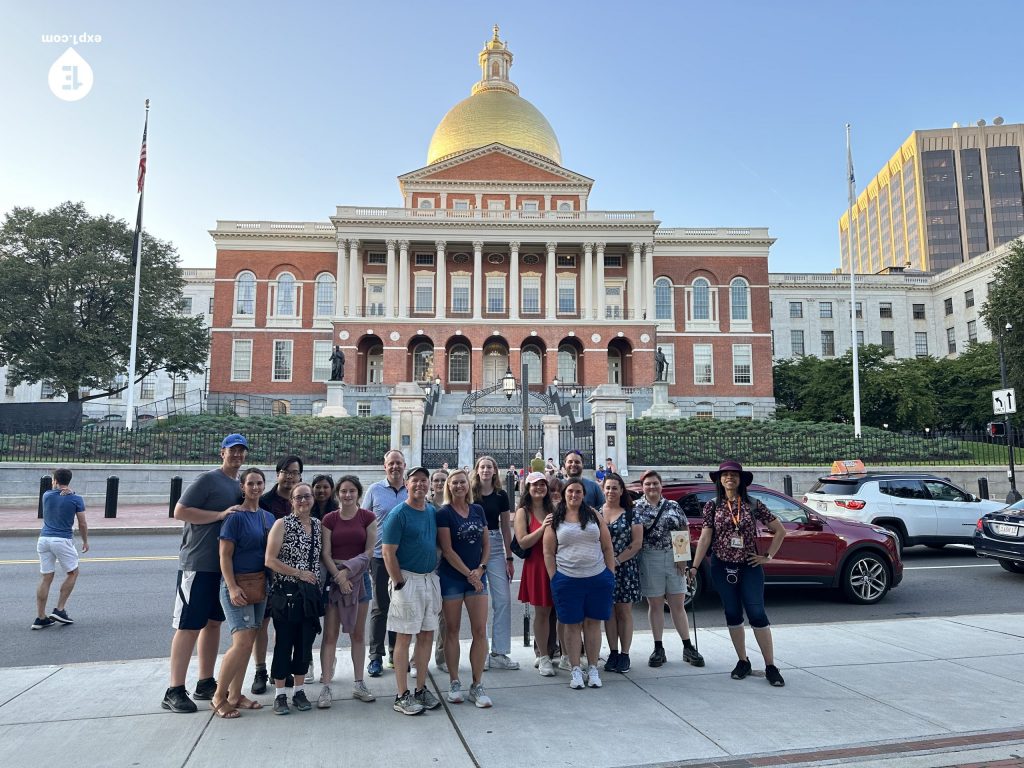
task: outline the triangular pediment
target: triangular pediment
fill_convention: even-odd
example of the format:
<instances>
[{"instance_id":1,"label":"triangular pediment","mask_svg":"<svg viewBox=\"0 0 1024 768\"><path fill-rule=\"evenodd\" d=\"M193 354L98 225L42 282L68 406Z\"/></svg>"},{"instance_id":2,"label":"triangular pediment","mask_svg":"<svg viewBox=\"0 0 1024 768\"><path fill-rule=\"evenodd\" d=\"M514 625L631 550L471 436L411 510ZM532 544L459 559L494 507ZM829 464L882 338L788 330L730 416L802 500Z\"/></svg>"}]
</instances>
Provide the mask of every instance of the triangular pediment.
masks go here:
<instances>
[{"instance_id":1,"label":"triangular pediment","mask_svg":"<svg viewBox=\"0 0 1024 768\"><path fill-rule=\"evenodd\" d=\"M494 143L452 157L400 176L399 183L436 181L441 182L459 181L464 182L505 182L535 184L540 183L566 184L591 186L594 180L568 170L534 154L508 147L499 143Z\"/></svg>"}]
</instances>

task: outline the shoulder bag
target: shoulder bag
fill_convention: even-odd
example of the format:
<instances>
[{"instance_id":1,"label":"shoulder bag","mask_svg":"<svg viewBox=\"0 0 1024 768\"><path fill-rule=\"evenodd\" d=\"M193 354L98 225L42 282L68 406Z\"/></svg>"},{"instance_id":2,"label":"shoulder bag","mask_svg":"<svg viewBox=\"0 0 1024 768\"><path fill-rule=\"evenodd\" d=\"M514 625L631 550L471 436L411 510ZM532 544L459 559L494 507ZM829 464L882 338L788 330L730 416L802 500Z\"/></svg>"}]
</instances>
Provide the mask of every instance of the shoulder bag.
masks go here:
<instances>
[{"instance_id":1,"label":"shoulder bag","mask_svg":"<svg viewBox=\"0 0 1024 768\"><path fill-rule=\"evenodd\" d=\"M245 593L247 604L252 605L267 601L267 576L265 568L256 572L244 573L235 573L235 580L237 584ZM262 551L265 553L269 529L265 524L262 508L259 512L261 519L264 523L263 534Z\"/></svg>"}]
</instances>

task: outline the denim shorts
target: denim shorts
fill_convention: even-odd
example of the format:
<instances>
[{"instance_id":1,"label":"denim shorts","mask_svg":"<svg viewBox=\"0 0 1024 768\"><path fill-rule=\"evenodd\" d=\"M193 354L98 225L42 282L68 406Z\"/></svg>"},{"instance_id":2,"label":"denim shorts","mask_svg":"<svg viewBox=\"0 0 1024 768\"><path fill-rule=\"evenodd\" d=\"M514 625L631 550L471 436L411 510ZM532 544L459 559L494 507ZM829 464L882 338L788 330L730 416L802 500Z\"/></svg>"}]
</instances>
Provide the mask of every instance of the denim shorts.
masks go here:
<instances>
[{"instance_id":1,"label":"denim shorts","mask_svg":"<svg viewBox=\"0 0 1024 768\"><path fill-rule=\"evenodd\" d=\"M266 607L266 601L239 607L232 604L230 598L226 582L222 580L220 591L220 600L227 624L232 634L236 631L258 629L262 623Z\"/></svg>"},{"instance_id":2,"label":"denim shorts","mask_svg":"<svg viewBox=\"0 0 1024 768\"><path fill-rule=\"evenodd\" d=\"M440 584L442 600L453 599L476 596L488 594L487 585L487 576L484 572L482 579L484 588L481 592L477 592L475 588L469 584L468 579L460 574L450 574L444 571L439 571Z\"/></svg>"},{"instance_id":3,"label":"denim shorts","mask_svg":"<svg viewBox=\"0 0 1024 768\"><path fill-rule=\"evenodd\" d=\"M360 604L371 602L372 596L372 582L369 569L364 571L363 578L363 594L359 601Z\"/></svg>"}]
</instances>

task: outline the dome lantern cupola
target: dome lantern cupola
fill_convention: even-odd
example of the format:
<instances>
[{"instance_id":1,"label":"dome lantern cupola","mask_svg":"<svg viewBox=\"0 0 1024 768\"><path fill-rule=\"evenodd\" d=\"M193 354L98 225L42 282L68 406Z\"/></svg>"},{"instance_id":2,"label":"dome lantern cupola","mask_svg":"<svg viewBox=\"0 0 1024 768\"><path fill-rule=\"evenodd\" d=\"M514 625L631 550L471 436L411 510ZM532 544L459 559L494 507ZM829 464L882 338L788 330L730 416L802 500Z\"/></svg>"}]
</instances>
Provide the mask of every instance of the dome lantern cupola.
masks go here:
<instances>
[{"instance_id":1,"label":"dome lantern cupola","mask_svg":"<svg viewBox=\"0 0 1024 768\"><path fill-rule=\"evenodd\" d=\"M471 91L473 95L485 90L495 89L509 91L518 95L520 89L508 79L513 57L511 52L507 49L507 44L499 39L499 28L496 23L493 28L493 37L479 54L479 61L481 69L481 80L473 86Z\"/></svg>"}]
</instances>

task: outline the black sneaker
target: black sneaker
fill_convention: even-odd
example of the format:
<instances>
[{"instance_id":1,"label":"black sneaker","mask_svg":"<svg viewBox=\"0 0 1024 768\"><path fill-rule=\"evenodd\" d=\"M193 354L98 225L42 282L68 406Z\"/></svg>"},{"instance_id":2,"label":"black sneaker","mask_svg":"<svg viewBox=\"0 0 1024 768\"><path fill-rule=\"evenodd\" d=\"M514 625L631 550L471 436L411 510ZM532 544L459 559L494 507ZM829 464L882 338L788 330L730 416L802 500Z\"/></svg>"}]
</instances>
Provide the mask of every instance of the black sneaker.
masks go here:
<instances>
[{"instance_id":1,"label":"black sneaker","mask_svg":"<svg viewBox=\"0 0 1024 768\"><path fill-rule=\"evenodd\" d=\"M781 687L785 686L785 682L778 668L774 665L766 665L765 674L767 681L774 687Z\"/></svg>"},{"instance_id":2,"label":"black sneaker","mask_svg":"<svg viewBox=\"0 0 1024 768\"><path fill-rule=\"evenodd\" d=\"M619 673L624 673L629 671L631 667L630 657L628 653L620 653L618 664L615 671Z\"/></svg>"},{"instance_id":3,"label":"black sneaker","mask_svg":"<svg viewBox=\"0 0 1024 768\"><path fill-rule=\"evenodd\" d=\"M255 695L261 695L266 693L268 685L268 673L266 669L257 669L255 673L251 688L251 692Z\"/></svg>"},{"instance_id":4,"label":"black sneaker","mask_svg":"<svg viewBox=\"0 0 1024 768\"><path fill-rule=\"evenodd\" d=\"M659 667L666 663L667 658L663 647L659 648L656 647L649 657L648 664L652 667Z\"/></svg>"},{"instance_id":5,"label":"black sneaker","mask_svg":"<svg viewBox=\"0 0 1024 768\"><path fill-rule=\"evenodd\" d=\"M290 711L286 694L280 694L275 697L275 700L273 706L273 711L275 715L286 715L290 714Z\"/></svg>"},{"instance_id":6,"label":"black sneaker","mask_svg":"<svg viewBox=\"0 0 1024 768\"><path fill-rule=\"evenodd\" d=\"M48 616L47 617L34 619L33 623L29 628L33 630L39 630L51 627L56 624L55 620Z\"/></svg>"},{"instance_id":7,"label":"black sneaker","mask_svg":"<svg viewBox=\"0 0 1024 768\"><path fill-rule=\"evenodd\" d=\"M197 706L193 700L189 697L184 685L168 688L161 703L162 708L169 710L176 713L193 713L197 712Z\"/></svg>"},{"instance_id":8,"label":"black sneaker","mask_svg":"<svg viewBox=\"0 0 1024 768\"><path fill-rule=\"evenodd\" d=\"M620 657L620 653L616 650L611 650L604 666L604 671L609 672L617 672Z\"/></svg>"},{"instance_id":9,"label":"black sneaker","mask_svg":"<svg viewBox=\"0 0 1024 768\"><path fill-rule=\"evenodd\" d=\"M299 711L308 711L313 707L307 698L303 689L296 691L292 697L292 705Z\"/></svg>"},{"instance_id":10,"label":"black sneaker","mask_svg":"<svg viewBox=\"0 0 1024 768\"><path fill-rule=\"evenodd\" d=\"M59 609L55 609L49 614L49 618L66 625L73 624L74 620L68 616L66 610Z\"/></svg>"},{"instance_id":11,"label":"black sneaker","mask_svg":"<svg viewBox=\"0 0 1024 768\"><path fill-rule=\"evenodd\" d=\"M214 677L198 680L195 691L193 695L194 699L199 700L211 700L217 689L217 683Z\"/></svg>"},{"instance_id":12,"label":"black sneaker","mask_svg":"<svg viewBox=\"0 0 1024 768\"><path fill-rule=\"evenodd\" d=\"M731 678L735 680L742 680L750 674L752 669L751 664L748 659L740 659L737 663L731 673Z\"/></svg>"},{"instance_id":13,"label":"black sneaker","mask_svg":"<svg viewBox=\"0 0 1024 768\"><path fill-rule=\"evenodd\" d=\"M705 666L705 661L702 655L698 652L696 648L692 646L684 646L683 657L684 661L696 667L701 667Z\"/></svg>"}]
</instances>

